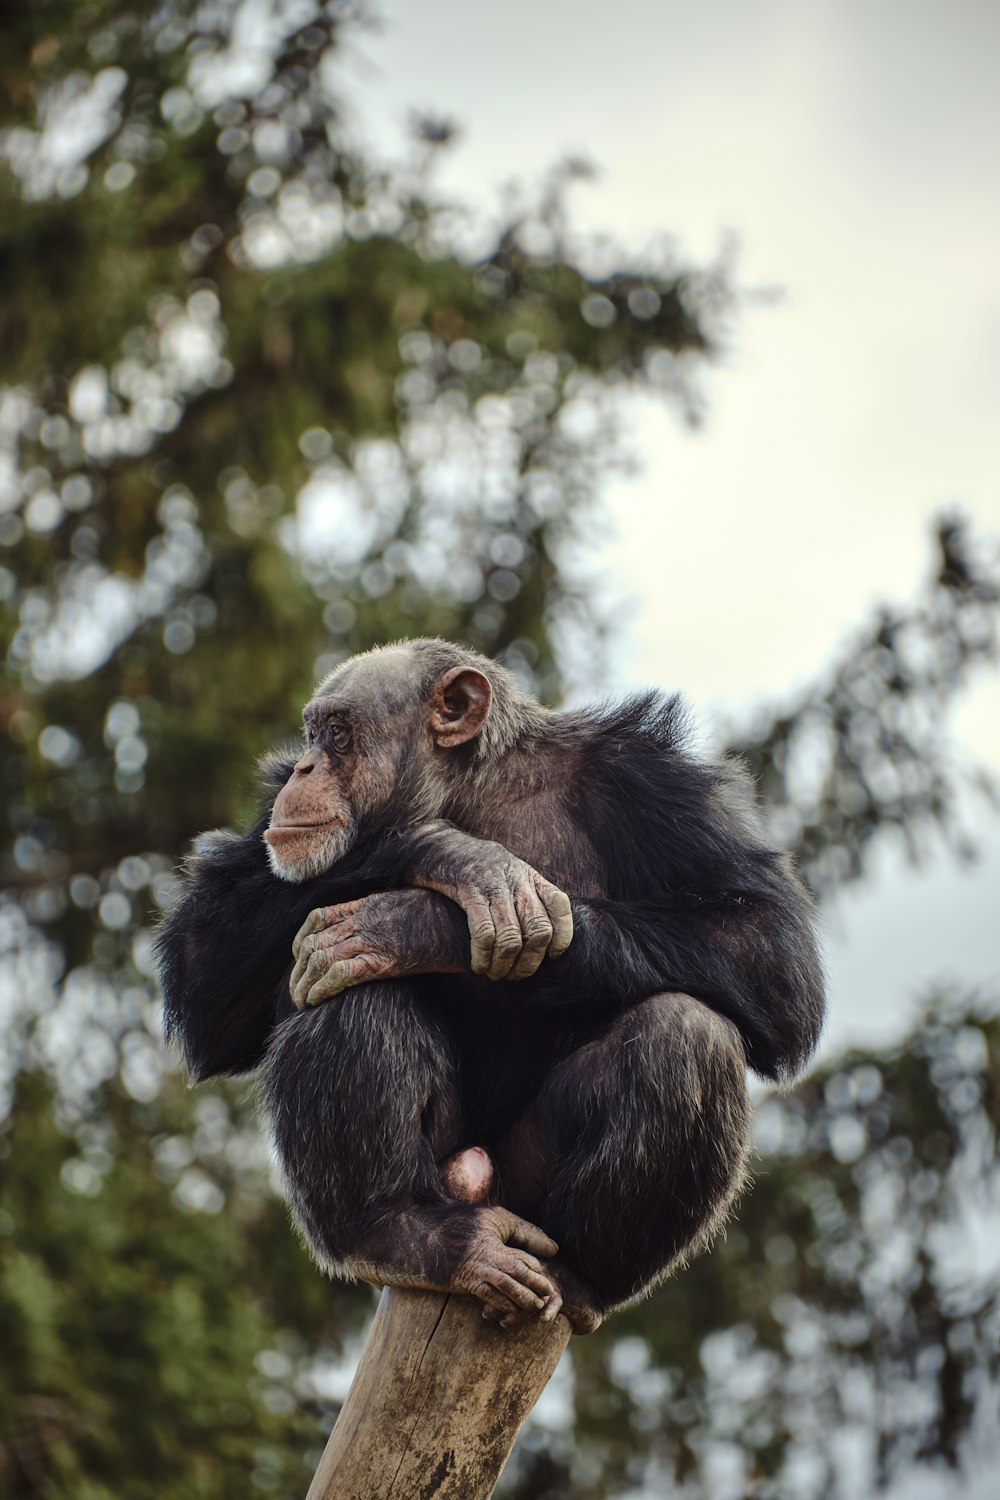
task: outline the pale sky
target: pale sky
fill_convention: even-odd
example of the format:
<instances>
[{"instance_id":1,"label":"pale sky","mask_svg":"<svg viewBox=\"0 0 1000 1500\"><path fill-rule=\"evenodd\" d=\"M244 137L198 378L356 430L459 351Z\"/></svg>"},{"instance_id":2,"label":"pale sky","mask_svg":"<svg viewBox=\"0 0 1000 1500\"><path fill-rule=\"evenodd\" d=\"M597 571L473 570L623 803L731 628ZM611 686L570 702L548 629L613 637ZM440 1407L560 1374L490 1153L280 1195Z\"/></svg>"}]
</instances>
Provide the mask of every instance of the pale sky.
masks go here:
<instances>
[{"instance_id":1,"label":"pale sky","mask_svg":"<svg viewBox=\"0 0 1000 1500\"><path fill-rule=\"evenodd\" d=\"M696 7L628 0L597 8L561 0L482 7L453 0L383 0L384 27L347 66L352 96L371 139L395 150L411 105L456 117L463 139L445 158L442 183L458 197L491 212L506 181L539 182L547 167L571 151L591 158L602 175L574 191L574 221L639 250L667 231L694 260L710 259L727 230L739 234L743 284L783 288L783 301L741 315L731 350L707 379L708 421L693 434L659 404L636 401L627 434L643 468L636 478L608 485L617 538L599 553L619 608L617 656L622 687L652 682L685 690L707 722L810 680L877 602L910 598L927 570L930 517L957 501L994 540L1000 536L1000 13L995 0L879 0L708 0ZM985 860L970 874L943 860L919 876L886 857L876 880L828 912L833 1011L828 1043L894 1034L915 996L937 976L1000 981L1000 829L984 827ZM970 694L955 718L962 743L1000 771L1000 686L995 675Z\"/></svg>"}]
</instances>

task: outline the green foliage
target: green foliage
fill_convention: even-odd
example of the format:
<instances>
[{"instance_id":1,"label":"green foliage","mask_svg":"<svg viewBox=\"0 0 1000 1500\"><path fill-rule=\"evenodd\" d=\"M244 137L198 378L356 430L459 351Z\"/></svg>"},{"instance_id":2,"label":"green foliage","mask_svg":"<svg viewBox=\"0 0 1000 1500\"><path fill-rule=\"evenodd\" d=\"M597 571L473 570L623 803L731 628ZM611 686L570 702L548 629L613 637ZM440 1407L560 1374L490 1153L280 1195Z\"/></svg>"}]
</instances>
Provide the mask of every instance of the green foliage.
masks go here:
<instances>
[{"instance_id":1,"label":"green foliage","mask_svg":"<svg viewBox=\"0 0 1000 1500\"><path fill-rule=\"evenodd\" d=\"M256 1135L241 1129L225 1096L207 1094L196 1101L174 1081L150 1108L111 1085L97 1098L92 1119L59 1128L49 1084L39 1074L23 1074L0 1144L0 1485L7 1497L43 1494L74 1500L117 1500L121 1496L218 1497L245 1494L248 1475L262 1491L303 1492L332 1414L314 1393L303 1356L321 1345L335 1356L341 1336L356 1327L364 1304L356 1294L332 1293L308 1263L275 1199L260 1195L265 1163Z\"/></svg>"}]
</instances>

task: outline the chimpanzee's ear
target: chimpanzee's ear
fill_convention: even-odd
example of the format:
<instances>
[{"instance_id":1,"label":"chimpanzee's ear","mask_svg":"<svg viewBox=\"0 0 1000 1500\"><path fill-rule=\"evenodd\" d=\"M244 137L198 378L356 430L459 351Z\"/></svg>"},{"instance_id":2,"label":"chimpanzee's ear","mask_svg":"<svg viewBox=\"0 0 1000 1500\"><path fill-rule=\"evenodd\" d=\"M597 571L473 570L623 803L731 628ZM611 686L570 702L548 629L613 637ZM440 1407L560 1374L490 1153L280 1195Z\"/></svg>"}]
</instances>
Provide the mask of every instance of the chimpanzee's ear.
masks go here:
<instances>
[{"instance_id":1,"label":"chimpanzee's ear","mask_svg":"<svg viewBox=\"0 0 1000 1500\"><path fill-rule=\"evenodd\" d=\"M428 724L436 744L444 748L451 748L467 742L479 734L488 716L492 700L492 687L487 677L476 669L467 667L456 667L444 674L438 683L431 698Z\"/></svg>"}]
</instances>

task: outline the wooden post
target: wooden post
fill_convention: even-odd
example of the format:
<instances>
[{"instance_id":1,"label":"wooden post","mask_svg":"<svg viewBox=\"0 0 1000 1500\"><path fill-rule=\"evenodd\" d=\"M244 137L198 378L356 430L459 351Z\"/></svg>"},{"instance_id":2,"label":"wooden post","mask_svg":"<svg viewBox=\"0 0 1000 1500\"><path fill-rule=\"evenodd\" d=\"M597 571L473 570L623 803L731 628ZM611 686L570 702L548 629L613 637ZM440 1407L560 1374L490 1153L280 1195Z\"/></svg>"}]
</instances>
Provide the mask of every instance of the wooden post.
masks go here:
<instances>
[{"instance_id":1,"label":"wooden post","mask_svg":"<svg viewBox=\"0 0 1000 1500\"><path fill-rule=\"evenodd\" d=\"M509 1332L483 1320L480 1303L472 1297L387 1288L383 1293L356 1375L307 1495L311 1500L488 1500L523 1423L550 1378L570 1338L570 1324L562 1314L549 1326L534 1321Z\"/></svg>"}]
</instances>

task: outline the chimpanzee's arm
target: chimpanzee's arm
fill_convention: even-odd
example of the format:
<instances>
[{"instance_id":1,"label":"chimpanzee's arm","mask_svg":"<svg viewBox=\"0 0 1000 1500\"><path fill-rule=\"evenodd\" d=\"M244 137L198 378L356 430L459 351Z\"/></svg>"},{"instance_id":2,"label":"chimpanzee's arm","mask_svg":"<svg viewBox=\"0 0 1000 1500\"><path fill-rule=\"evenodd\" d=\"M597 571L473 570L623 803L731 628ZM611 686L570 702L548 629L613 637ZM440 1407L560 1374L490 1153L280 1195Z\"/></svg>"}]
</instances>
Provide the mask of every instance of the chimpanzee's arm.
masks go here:
<instances>
[{"instance_id":1,"label":"chimpanzee's arm","mask_svg":"<svg viewBox=\"0 0 1000 1500\"><path fill-rule=\"evenodd\" d=\"M245 835L210 835L188 862L185 893L160 927L156 942L166 1037L179 1044L194 1082L219 1074L237 1074L251 1071L261 1062L270 1032L283 1013L292 1011L287 989L292 935L311 903L300 887L278 880L268 867L262 833L266 820Z\"/></svg>"},{"instance_id":2,"label":"chimpanzee's arm","mask_svg":"<svg viewBox=\"0 0 1000 1500\"><path fill-rule=\"evenodd\" d=\"M358 983L430 973L471 973L491 979L521 980L535 973L545 957L562 954L573 938L572 913L568 896L521 859L496 842L475 837L440 819L403 830L395 836L396 882L414 889L392 889L313 910L296 936L293 946L296 962L291 978L292 999L297 1008L315 1005Z\"/></svg>"},{"instance_id":3,"label":"chimpanzee's arm","mask_svg":"<svg viewBox=\"0 0 1000 1500\"><path fill-rule=\"evenodd\" d=\"M574 934L569 897L530 865L497 842L467 834L445 820L433 820L413 829L408 836L405 857L400 866L405 884L437 892L458 904L466 915L471 942L471 954L466 969L490 979L524 979L536 971L545 956L556 957L565 952Z\"/></svg>"},{"instance_id":4,"label":"chimpanzee's arm","mask_svg":"<svg viewBox=\"0 0 1000 1500\"><path fill-rule=\"evenodd\" d=\"M815 940L813 906L786 856L768 845L760 830L746 777L735 766L700 762L679 750L676 705L654 697L624 705L600 725L589 766L567 799L566 817L584 831L601 860L600 881L607 899L573 899L573 939L557 962L544 962L518 988L524 1001L555 1008L632 1003L659 992L682 990L733 1020L741 1032L750 1066L768 1078L788 1077L804 1063L816 1044L824 1014L823 976ZM500 846L440 823L426 825L414 839L414 857L422 869L408 878L446 893L472 915L507 867L522 864Z\"/></svg>"},{"instance_id":5,"label":"chimpanzee's arm","mask_svg":"<svg viewBox=\"0 0 1000 1500\"><path fill-rule=\"evenodd\" d=\"M825 1006L822 972L811 928L809 906L790 878L783 893L767 897L758 892L718 893L715 898L679 895L627 902L573 900L575 936L569 951L554 964L546 964L523 986L524 997L549 1007L577 1006L582 998L612 1000L624 1006L659 992L681 991L695 997L734 1022L741 1033L750 1067L767 1078L791 1077L812 1053L821 1030Z\"/></svg>"},{"instance_id":6,"label":"chimpanzee's arm","mask_svg":"<svg viewBox=\"0 0 1000 1500\"><path fill-rule=\"evenodd\" d=\"M532 973L551 944L554 951L572 935L568 898L499 846L457 835L483 853L497 901L486 910L469 915L432 889L398 890L421 875L429 887L439 873L444 852L438 840L424 837L424 827L382 832L362 842L325 874L300 884L280 879L271 870L262 836L271 815L268 807L250 833L206 835L188 865L185 893L159 929L157 947L166 1037L179 1045L193 1080L252 1071L262 1062L274 1024L294 1010L288 982L293 979L296 1005L314 1004L351 985L381 976L497 970L494 976ZM542 898L563 915L549 924ZM470 925L479 945L470 957Z\"/></svg>"},{"instance_id":7,"label":"chimpanzee's arm","mask_svg":"<svg viewBox=\"0 0 1000 1500\"><path fill-rule=\"evenodd\" d=\"M312 911L293 941L295 964L289 983L292 1001L297 1009L314 1006L355 985L388 978L405 978L420 974L468 973L470 969L469 929L462 909L444 896L425 889L394 889Z\"/></svg>"},{"instance_id":8,"label":"chimpanzee's arm","mask_svg":"<svg viewBox=\"0 0 1000 1500\"><path fill-rule=\"evenodd\" d=\"M792 1075L813 1052L824 1014L823 976L814 937L812 904L784 856L743 835L740 857L716 872L697 868L695 842L685 883L653 894L651 871L647 890L627 900L572 899L573 939L561 956L545 962L518 986L523 1001L554 1008L633 1003L660 992L681 991L700 999L738 1025L751 1067L769 1079ZM505 868L498 846L449 829L447 845L456 859L464 850L467 869L482 864L481 880L489 880L489 871ZM649 849L634 851L631 881L641 890ZM464 884L452 888L452 898L470 909ZM714 838L710 822L701 829L704 839ZM428 840L441 837L438 824L426 834Z\"/></svg>"},{"instance_id":9,"label":"chimpanzee's arm","mask_svg":"<svg viewBox=\"0 0 1000 1500\"><path fill-rule=\"evenodd\" d=\"M404 837L379 837L351 852L332 872L299 884L277 878L271 870L262 836L270 815L269 807L252 830L243 835L222 833L206 836L188 865L185 893L161 926L156 941L166 1037L179 1045L193 1079L252 1071L262 1061L274 1024L293 1009L288 987L294 936L311 911L328 903L345 902L398 880L398 863L406 858Z\"/></svg>"}]
</instances>

